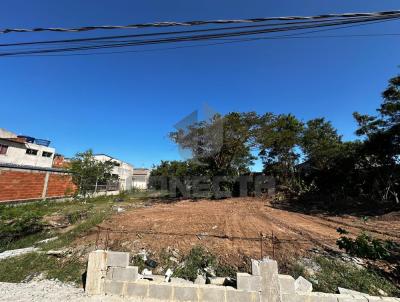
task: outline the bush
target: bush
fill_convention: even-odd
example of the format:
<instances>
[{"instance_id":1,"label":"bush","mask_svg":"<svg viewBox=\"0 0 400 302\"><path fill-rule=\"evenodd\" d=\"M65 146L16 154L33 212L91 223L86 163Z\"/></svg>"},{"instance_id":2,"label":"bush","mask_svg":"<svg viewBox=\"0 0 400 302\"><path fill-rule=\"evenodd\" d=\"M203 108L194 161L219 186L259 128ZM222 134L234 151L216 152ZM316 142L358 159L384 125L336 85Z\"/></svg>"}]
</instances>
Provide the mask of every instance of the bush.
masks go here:
<instances>
[{"instance_id":1,"label":"bush","mask_svg":"<svg viewBox=\"0 0 400 302\"><path fill-rule=\"evenodd\" d=\"M20 216L9 220L5 220L4 217L1 217L0 228L0 249L6 248L8 244L23 237L41 232L43 229L43 225L41 221L41 216L34 212L25 212Z\"/></svg>"},{"instance_id":2,"label":"bush","mask_svg":"<svg viewBox=\"0 0 400 302\"><path fill-rule=\"evenodd\" d=\"M380 259L387 260L391 258L394 250L400 248L397 244L391 241L387 240L382 240L374 238L366 233L362 233L355 239L349 238L351 237L343 236L337 240L337 244L340 249L344 249L349 255L364 258L375 260ZM343 232L342 230L338 230L339 232Z\"/></svg>"},{"instance_id":3,"label":"bush","mask_svg":"<svg viewBox=\"0 0 400 302\"><path fill-rule=\"evenodd\" d=\"M351 264L321 257L317 257L316 261L321 268L310 280L313 281L313 286L315 291L318 291L330 293L336 293L338 287L342 287L372 295L381 295L380 290L382 290L390 296L395 296L399 294L399 291L395 285L374 271L362 268L361 269Z\"/></svg>"},{"instance_id":4,"label":"bush","mask_svg":"<svg viewBox=\"0 0 400 302\"><path fill-rule=\"evenodd\" d=\"M208 253L204 248L200 247L194 247L184 259L184 266L177 269L174 273L174 277L178 277L193 281L197 278L197 276L200 272L204 272L204 269L208 267L215 267L217 263L215 256Z\"/></svg>"}]
</instances>

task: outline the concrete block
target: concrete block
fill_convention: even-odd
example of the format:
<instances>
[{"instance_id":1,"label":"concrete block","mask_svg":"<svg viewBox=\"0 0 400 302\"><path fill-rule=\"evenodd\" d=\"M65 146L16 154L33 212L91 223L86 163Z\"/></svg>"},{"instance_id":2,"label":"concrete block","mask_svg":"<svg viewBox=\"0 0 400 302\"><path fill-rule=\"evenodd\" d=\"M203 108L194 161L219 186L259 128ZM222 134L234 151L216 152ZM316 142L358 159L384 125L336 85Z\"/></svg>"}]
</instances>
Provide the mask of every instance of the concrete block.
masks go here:
<instances>
[{"instance_id":1,"label":"concrete block","mask_svg":"<svg viewBox=\"0 0 400 302\"><path fill-rule=\"evenodd\" d=\"M126 296L133 297L139 297L144 298L148 296L149 282L148 280L139 280L135 282L127 282L126 287Z\"/></svg>"},{"instance_id":2,"label":"concrete block","mask_svg":"<svg viewBox=\"0 0 400 302\"><path fill-rule=\"evenodd\" d=\"M307 295L299 294L295 294L291 293L293 294L281 294L281 301L284 302L309 302L309 296Z\"/></svg>"},{"instance_id":3,"label":"concrete block","mask_svg":"<svg viewBox=\"0 0 400 302\"><path fill-rule=\"evenodd\" d=\"M259 302L260 300L260 294L259 292L255 292L238 290L232 289L234 290L226 290L226 301L229 302ZM217 300L216 300L214 301L219 301Z\"/></svg>"},{"instance_id":4,"label":"concrete block","mask_svg":"<svg viewBox=\"0 0 400 302\"><path fill-rule=\"evenodd\" d=\"M207 284L206 283L206 278L204 276L200 275L198 275L194 282L194 284L201 285Z\"/></svg>"},{"instance_id":5,"label":"concrete block","mask_svg":"<svg viewBox=\"0 0 400 302\"><path fill-rule=\"evenodd\" d=\"M105 292L106 294L115 295L121 296L124 295L124 282L115 281L111 280L106 280L105 283Z\"/></svg>"},{"instance_id":6,"label":"concrete block","mask_svg":"<svg viewBox=\"0 0 400 302\"><path fill-rule=\"evenodd\" d=\"M200 286L198 290L199 294L199 301L206 302L214 302L219 301L217 302L222 302L226 301L225 298L225 294L226 290L224 286L216 286L207 285L203 286Z\"/></svg>"},{"instance_id":7,"label":"concrete block","mask_svg":"<svg viewBox=\"0 0 400 302\"><path fill-rule=\"evenodd\" d=\"M129 253L123 252L116 252L108 251L107 254L107 266L112 267L128 267L129 265Z\"/></svg>"},{"instance_id":8,"label":"concrete block","mask_svg":"<svg viewBox=\"0 0 400 302\"><path fill-rule=\"evenodd\" d=\"M220 286L224 285L226 281L226 277L210 277L209 279L208 277L209 284L213 285L217 285Z\"/></svg>"},{"instance_id":9,"label":"concrete block","mask_svg":"<svg viewBox=\"0 0 400 302\"><path fill-rule=\"evenodd\" d=\"M133 267L110 267L107 272L107 278L108 280L121 281L136 281L138 278L138 267L137 267L131 266Z\"/></svg>"},{"instance_id":10,"label":"concrete block","mask_svg":"<svg viewBox=\"0 0 400 302\"><path fill-rule=\"evenodd\" d=\"M198 287L196 286L175 285L174 289L174 293L173 297L174 301L185 302L195 302L199 301L199 298Z\"/></svg>"},{"instance_id":11,"label":"concrete block","mask_svg":"<svg viewBox=\"0 0 400 302\"><path fill-rule=\"evenodd\" d=\"M366 302L369 300L365 297L360 296L346 295L337 295L337 301L340 302Z\"/></svg>"},{"instance_id":12,"label":"concrete block","mask_svg":"<svg viewBox=\"0 0 400 302\"><path fill-rule=\"evenodd\" d=\"M148 294L149 298L163 300L172 300L172 298L174 286L170 284L164 284L158 283L160 284L153 284L151 281L149 284L149 290Z\"/></svg>"},{"instance_id":13,"label":"concrete block","mask_svg":"<svg viewBox=\"0 0 400 302\"><path fill-rule=\"evenodd\" d=\"M252 275L255 276L260 276L260 266L259 268L260 261L258 260L251 259L252 269Z\"/></svg>"},{"instance_id":14,"label":"concrete block","mask_svg":"<svg viewBox=\"0 0 400 302\"><path fill-rule=\"evenodd\" d=\"M301 276L297 278L295 282L295 288L296 292L301 293L308 293L312 292L312 283L307 280Z\"/></svg>"},{"instance_id":15,"label":"concrete block","mask_svg":"<svg viewBox=\"0 0 400 302\"><path fill-rule=\"evenodd\" d=\"M237 273L237 289L239 290L250 291L254 291L258 292L261 291L261 278L260 276L256 276L245 273Z\"/></svg>"},{"instance_id":16,"label":"concrete block","mask_svg":"<svg viewBox=\"0 0 400 302\"><path fill-rule=\"evenodd\" d=\"M261 302L280 302L280 293L278 275L278 266L276 261L268 259L264 259L263 261L259 263L261 282Z\"/></svg>"},{"instance_id":17,"label":"concrete block","mask_svg":"<svg viewBox=\"0 0 400 302\"><path fill-rule=\"evenodd\" d=\"M281 294L294 294L295 292L295 280L292 276L286 275L278 275L278 277L280 289Z\"/></svg>"},{"instance_id":18,"label":"concrete block","mask_svg":"<svg viewBox=\"0 0 400 302\"><path fill-rule=\"evenodd\" d=\"M338 296L340 296L341 295L329 294L316 292L316 293L308 293L309 299L308 301L313 302L338 302ZM305 293L304 295L306 295Z\"/></svg>"},{"instance_id":19,"label":"concrete block","mask_svg":"<svg viewBox=\"0 0 400 302\"><path fill-rule=\"evenodd\" d=\"M102 250L98 250L90 253L89 255L88 262L86 283L85 290L88 295L97 295L104 294L104 283L106 275L107 270L106 261L106 257L107 253Z\"/></svg>"},{"instance_id":20,"label":"concrete block","mask_svg":"<svg viewBox=\"0 0 400 302\"><path fill-rule=\"evenodd\" d=\"M176 284L183 285L181 284L188 285L193 285L193 282L190 281L185 279L176 277L172 277L170 280L170 283L175 285Z\"/></svg>"}]
</instances>

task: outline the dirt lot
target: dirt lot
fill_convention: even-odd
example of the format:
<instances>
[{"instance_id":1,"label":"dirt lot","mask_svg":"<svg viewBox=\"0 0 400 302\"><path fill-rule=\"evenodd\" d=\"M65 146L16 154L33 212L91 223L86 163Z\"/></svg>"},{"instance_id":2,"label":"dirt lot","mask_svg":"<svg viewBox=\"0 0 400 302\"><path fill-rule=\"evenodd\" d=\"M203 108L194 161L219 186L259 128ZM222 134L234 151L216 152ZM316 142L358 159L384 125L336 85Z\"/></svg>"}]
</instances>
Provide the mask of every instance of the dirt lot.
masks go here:
<instances>
[{"instance_id":1,"label":"dirt lot","mask_svg":"<svg viewBox=\"0 0 400 302\"><path fill-rule=\"evenodd\" d=\"M370 218L366 223L358 217L348 215L344 216L331 216L320 214L310 215L273 208L267 201L253 198L237 199L218 201L203 200L197 201L182 201L168 204L160 203L142 208L132 209L116 214L100 226L113 230L109 235L108 246L115 249L119 248L139 252L142 248L157 254L168 247L178 250L182 254L188 252L193 246L202 245L220 257L224 262L237 266L243 264L243 255L259 259L261 252L260 232L264 235L263 244L263 256L272 255L275 249L275 258L294 256L304 253L311 248L325 247L336 249L335 241L338 237L336 227L343 227L355 235L365 230L378 237L400 241L400 229L399 212L383 216ZM96 240L96 231L94 230L85 237L78 240L75 244L93 244ZM106 231L100 233L99 246L103 247L106 241ZM274 235L274 245L270 238Z\"/></svg>"}]
</instances>

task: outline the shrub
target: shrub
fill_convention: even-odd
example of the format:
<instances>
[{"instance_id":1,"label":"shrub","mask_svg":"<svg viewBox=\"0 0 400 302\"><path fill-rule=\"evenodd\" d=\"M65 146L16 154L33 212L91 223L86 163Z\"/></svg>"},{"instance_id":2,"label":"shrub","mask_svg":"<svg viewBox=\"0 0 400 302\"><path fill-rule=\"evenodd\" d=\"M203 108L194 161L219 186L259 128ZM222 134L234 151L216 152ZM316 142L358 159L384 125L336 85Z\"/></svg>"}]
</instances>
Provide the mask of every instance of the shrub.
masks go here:
<instances>
[{"instance_id":1,"label":"shrub","mask_svg":"<svg viewBox=\"0 0 400 302\"><path fill-rule=\"evenodd\" d=\"M217 264L216 258L205 250L204 248L200 247L194 247L184 259L184 266L177 269L174 273L174 277L178 277L193 281L197 278L198 273L203 272L205 268L210 267L214 268Z\"/></svg>"},{"instance_id":2,"label":"shrub","mask_svg":"<svg viewBox=\"0 0 400 302\"><path fill-rule=\"evenodd\" d=\"M374 260L379 259L383 259L385 260L390 259L394 250L400 248L397 244L391 241L387 240L383 240L377 239L365 233L362 233L354 239L344 236L337 240L337 244L340 249L344 249L350 255ZM343 231L341 230L337 232L343 233Z\"/></svg>"},{"instance_id":3,"label":"shrub","mask_svg":"<svg viewBox=\"0 0 400 302\"><path fill-rule=\"evenodd\" d=\"M336 293L338 287L342 287L372 295L381 295L380 290L382 290L390 296L395 296L399 294L399 291L395 285L374 271L362 268L361 269L349 263L344 263L340 261L319 257L315 260L321 268L312 278L314 290L329 293Z\"/></svg>"},{"instance_id":4,"label":"shrub","mask_svg":"<svg viewBox=\"0 0 400 302\"><path fill-rule=\"evenodd\" d=\"M5 218L1 217L2 221L0 223L0 249L6 248L8 244L23 237L41 232L43 229L43 225L41 221L41 216L34 212L24 212L21 216L14 218L10 220L2 220Z\"/></svg>"}]
</instances>

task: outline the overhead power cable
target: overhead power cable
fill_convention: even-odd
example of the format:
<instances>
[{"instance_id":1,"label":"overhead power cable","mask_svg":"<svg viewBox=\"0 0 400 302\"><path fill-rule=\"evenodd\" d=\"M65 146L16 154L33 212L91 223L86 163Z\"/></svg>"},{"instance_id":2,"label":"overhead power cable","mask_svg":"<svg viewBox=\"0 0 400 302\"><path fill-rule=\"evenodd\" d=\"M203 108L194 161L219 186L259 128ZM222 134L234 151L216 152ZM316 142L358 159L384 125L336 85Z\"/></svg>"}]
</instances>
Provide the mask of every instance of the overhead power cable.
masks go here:
<instances>
[{"instance_id":1,"label":"overhead power cable","mask_svg":"<svg viewBox=\"0 0 400 302\"><path fill-rule=\"evenodd\" d=\"M55 27L43 28L12 28L0 29L0 34L15 33L40 32L46 31L57 32L80 32L96 30L132 29L155 27L189 26L193 26L215 24L250 23L253 23L269 21L308 20L312 20L336 18L372 17L382 17L398 15L400 12L398 9L393 11L387 11L367 13L354 13L332 14L326 14L314 16L297 16L275 17L254 18L246 19L217 20L193 21L188 21L178 22L174 21L146 23L141 23L125 25L113 25L89 26L66 28Z\"/></svg>"},{"instance_id":2,"label":"overhead power cable","mask_svg":"<svg viewBox=\"0 0 400 302\"><path fill-rule=\"evenodd\" d=\"M72 39L52 40L40 41L24 42L14 43L0 44L0 47L17 46L21 46L43 44L58 44L69 43L92 42L108 42L107 40L123 39L130 38L140 38L154 36L170 35L179 34L196 33L216 31L222 31L239 29L254 28L274 27L278 27L284 25L312 24L325 23L328 21L324 20L316 20L314 21L291 22L281 23L271 23L252 25L213 28L193 30L176 31L158 32L142 34L119 35L107 36L102 36L86 38ZM351 19L354 20L365 20L366 18Z\"/></svg>"},{"instance_id":3,"label":"overhead power cable","mask_svg":"<svg viewBox=\"0 0 400 302\"><path fill-rule=\"evenodd\" d=\"M128 47L147 45L171 43L195 41L202 41L216 39L273 33L289 31L296 31L313 28L321 28L330 27L334 28L340 26L351 24L350 26L369 24L375 22L382 22L400 18L400 14L398 15L392 15L376 17L365 17L342 20L336 20L307 24L301 23L303 22L293 24L289 26L272 26L254 29L255 30L245 30L227 31L221 33L217 33L190 35L180 35L187 32L167 32L136 35L131 35L130 37L144 38L148 35L152 36L163 35L173 35L172 37L151 39L136 39L124 41L108 41L104 44L94 45L93 44L81 46L74 45L71 47L66 47L52 48L33 50L24 50L0 53L0 56L31 55L62 52L84 51L93 50L113 48ZM81 42L85 42L84 39L77 39ZM43 41L37 42L29 42L32 43L42 43ZM10 44L2 46L12 46ZM109 39L113 37L106 37Z\"/></svg>"}]
</instances>

